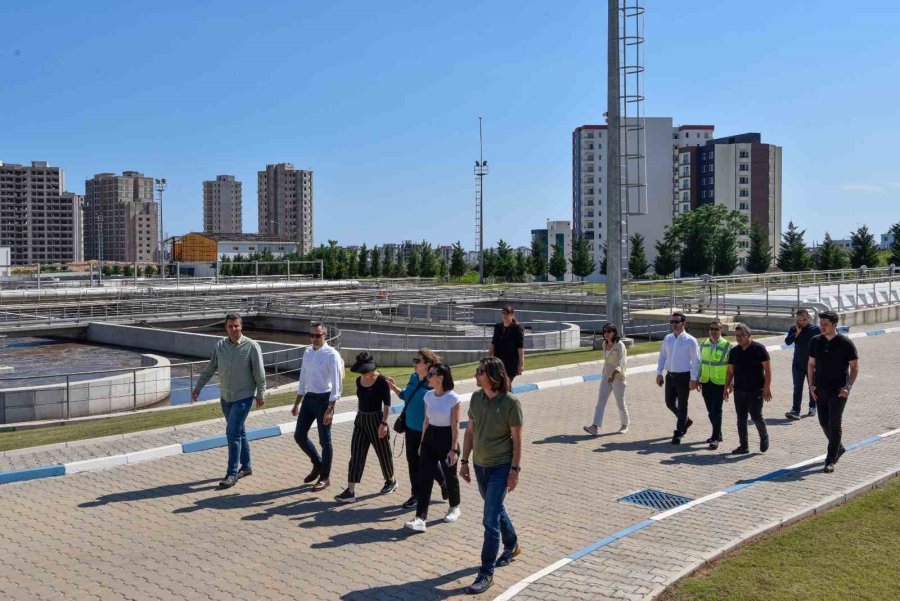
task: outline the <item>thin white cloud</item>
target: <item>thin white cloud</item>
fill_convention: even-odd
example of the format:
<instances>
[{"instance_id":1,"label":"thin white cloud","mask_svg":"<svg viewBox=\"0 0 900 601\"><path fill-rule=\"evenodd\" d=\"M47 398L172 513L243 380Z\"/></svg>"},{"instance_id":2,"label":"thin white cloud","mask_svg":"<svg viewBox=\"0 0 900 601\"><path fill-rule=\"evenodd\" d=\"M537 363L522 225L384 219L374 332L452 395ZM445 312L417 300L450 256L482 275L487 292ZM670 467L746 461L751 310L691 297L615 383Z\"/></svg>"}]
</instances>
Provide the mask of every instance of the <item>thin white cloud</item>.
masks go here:
<instances>
[{"instance_id":1,"label":"thin white cloud","mask_svg":"<svg viewBox=\"0 0 900 601\"><path fill-rule=\"evenodd\" d=\"M846 191L864 192L873 193L879 193L884 192L884 188L878 185L862 183L851 183L842 185L842 189Z\"/></svg>"},{"instance_id":2,"label":"thin white cloud","mask_svg":"<svg viewBox=\"0 0 900 601\"><path fill-rule=\"evenodd\" d=\"M900 189L900 182L888 182L887 186L893 189Z\"/></svg>"}]
</instances>

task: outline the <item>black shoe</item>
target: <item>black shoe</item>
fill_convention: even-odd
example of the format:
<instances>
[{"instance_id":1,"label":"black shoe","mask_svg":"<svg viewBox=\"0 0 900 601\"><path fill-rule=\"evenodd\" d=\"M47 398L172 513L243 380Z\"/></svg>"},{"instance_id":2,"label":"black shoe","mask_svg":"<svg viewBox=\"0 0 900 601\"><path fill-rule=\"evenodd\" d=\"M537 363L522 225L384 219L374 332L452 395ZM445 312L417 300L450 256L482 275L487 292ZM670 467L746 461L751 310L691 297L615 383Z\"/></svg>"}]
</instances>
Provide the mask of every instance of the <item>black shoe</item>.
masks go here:
<instances>
[{"instance_id":1,"label":"black shoe","mask_svg":"<svg viewBox=\"0 0 900 601\"><path fill-rule=\"evenodd\" d=\"M465 592L474 595L483 593L492 586L494 577L483 574L479 574L473 584L468 587Z\"/></svg>"},{"instance_id":2,"label":"black shoe","mask_svg":"<svg viewBox=\"0 0 900 601\"><path fill-rule=\"evenodd\" d=\"M704 441L705 443L709 444L715 441L716 440L713 436L710 437Z\"/></svg>"},{"instance_id":3,"label":"black shoe","mask_svg":"<svg viewBox=\"0 0 900 601\"><path fill-rule=\"evenodd\" d=\"M683 431L682 435L686 435L686 434L689 429L694 423L692 419L688 418L685 424L684 433Z\"/></svg>"},{"instance_id":4,"label":"black shoe","mask_svg":"<svg viewBox=\"0 0 900 601\"><path fill-rule=\"evenodd\" d=\"M671 444L675 445L679 445L681 442L681 434L676 430L675 432L674 430L672 441L671 439Z\"/></svg>"},{"instance_id":5,"label":"black shoe","mask_svg":"<svg viewBox=\"0 0 900 601\"><path fill-rule=\"evenodd\" d=\"M251 468L240 469L237 475L238 480L239 479L251 476L253 472Z\"/></svg>"},{"instance_id":6,"label":"black shoe","mask_svg":"<svg viewBox=\"0 0 900 601\"><path fill-rule=\"evenodd\" d=\"M717 450L720 443L716 440L711 440L709 443L708 450Z\"/></svg>"},{"instance_id":7,"label":"black shoe","mask_svg":"<svg viewBox=\"0 0 900 601\"><path fill-rule=\"evenodd\" d=\"M760 452L764 453L768 450L770 445L768 436L765 437L760 440Z\"/></svg>"},{"instance_id":8,"label":"black shoe","mask_svg":"<svg viewBox=\"0 0 900 601\"><path fill-rule=\"evenodd\" d=\"M418 502L417 497L413 494L407 501L403 503L402 507L408 509L410 509L416 507Z\"/></svg>"},{"instance_id":9,"label":"black shoe","mask_svg":"<svg viewBox=\"0 0 900 601\"><path fill-rule=\"evenodd\" d=\"M840 459L845 452L846 452L846 448L842 445L839 450L838 453L837 458L836 458L834 463L836 464Z\"/></svg>"},{"instance_id":10,"label":"black shoe","mask_svg":"<svg viewBox=\"0 0 900 601\"><path fill-rule=\"evenodd\" d=\"M511 550L505 549L496 562L496 567L504 567L510 564L516 556L517 557L521 552L521 547L517 544L514 549Z\"/></svg>"},{"instance_id":11,"label":"black shoe","mask_svg":"<svg viewBox=\"0 0 900 601\"><path fill-rule=\"evenodd\" d=\"M314 466L312 471L309 475L305 477L303 481L305 484L309 484L319 478L321 471L321 465Z\"/></svg>"},{"instance_id":12,"label":"black shoe","mask_svg":"<svg viewBox=\"0 0 900 601\"><path fill-rule=\"evenodd\" d=\"M807 417L814 417L817 415L817 411L816 406L813 406L809 408L807 415Z\"/></svg>"},{"instance_id":13,"label":"black shoe","mask_svg":"<svg viewBox=\"0 0 900 601\"><path fill-rule=\"evenodd\" d=\"M345 489L343 492L335 496L335 500L340 503L351 503L356 501L356 495L348 489Z\"/></svg>"},{"instance_id":14,"label":"black shoe","mask_svg":"<svg viewBox=\"0 0 900 601\"><path fill-rule=\"evenodd\" d=\"M381 495L389 494L395 490L397 486L396 480L387 480L384 485L380 492Z\"/></svg>"},{"instance_id":15,"label":"black shoe","mask_svg":"<svg viewBox=\"0 0 900 601\"><path fill-rule=\"evenodd\" d=\"M785 413L785 417L790 420L796 421L801 419L799 412L790 411Z\"/></svg>"},{"instance_id":16,"label":"black shoe","mask_svg":"<svg viewBox=\"0 0 900 601\"><path fill-rule=\"evenodd\" d=\"M441 484L440 487L442 500L446 501L449 497L449 493L446 484Z\"/></svg>"},{"instance_id":17,"label":"black shoe","mask_svg":"<svg viewBox=\"0 0 900 601\"><path fill-rule=\"evenodd\" d=\"M825 467L824 468L824 473L833 473L835 469L835 467L834 463L826 463Z\"/></svg>"},{"instance_id":18,"label":"black shoe","mask_svg":"<svg viewBox=\"0 0 900 601\"><path fill-rule=\"evenodd\" d=\"M748 448L749 447L740 446L732 451L731 454L738 455L747 454L750 452Z\"/></svg>"},{"instance_id":19,"label":"black shoe","mask_svg":"<svg viewBox=\"0 0 900 601\"><path fill-rule=\"evenodd\" d=\"M233 487L237 483L238 479L238 475L228 475L227 477L220 481L218 485L220 489L225 489Z\"/></svg>"}]
</instances>

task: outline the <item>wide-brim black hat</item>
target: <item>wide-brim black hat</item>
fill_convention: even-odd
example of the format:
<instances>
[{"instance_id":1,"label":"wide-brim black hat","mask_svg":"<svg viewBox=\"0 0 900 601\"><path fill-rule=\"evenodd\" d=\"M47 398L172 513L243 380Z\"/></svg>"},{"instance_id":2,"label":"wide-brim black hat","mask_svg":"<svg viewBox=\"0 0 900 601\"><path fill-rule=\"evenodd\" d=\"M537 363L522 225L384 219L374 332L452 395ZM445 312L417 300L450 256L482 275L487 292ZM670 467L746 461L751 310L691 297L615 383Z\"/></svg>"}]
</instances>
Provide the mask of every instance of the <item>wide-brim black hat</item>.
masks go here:
<instances>
[{"instance_id":1,"label":"wide-brim black hat","mask_svg":"<svg viewBox=\"0 0 900 601\"><path fill-rule=\"evenodd\" d=\"M375 361L369 352L362 352L357 356L353 365L351 366L350 371L354 373L365 374L374 371L377 366Z\"/></svg>"}]
</instances>

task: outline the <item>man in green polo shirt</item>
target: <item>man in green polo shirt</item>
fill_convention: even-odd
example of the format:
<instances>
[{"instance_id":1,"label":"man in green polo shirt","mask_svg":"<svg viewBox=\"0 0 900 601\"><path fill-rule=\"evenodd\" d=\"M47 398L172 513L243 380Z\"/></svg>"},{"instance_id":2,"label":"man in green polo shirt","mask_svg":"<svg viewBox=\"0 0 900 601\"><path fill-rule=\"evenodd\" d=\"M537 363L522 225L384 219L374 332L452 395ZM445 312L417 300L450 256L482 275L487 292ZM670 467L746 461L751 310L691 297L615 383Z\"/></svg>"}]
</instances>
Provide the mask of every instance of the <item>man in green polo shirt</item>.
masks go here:
<instances>
[{"instance_id":1,"label":"man in green polo shirt","mask_svg":"<svg viewBox=\"0 0 900 601\"><path fill-rule=\"evenodd\" d=\"M515 530L503 504L506 493L516 488L520 471L523 414L520 402L510 391L510 383L503 364L497 357L488 357L481 360L476 371L476 379L480 390L473 393L468 410L469 421L466 429L459 476L470 483L469 455L474 451L475 474L481 496L484 500L483 522L485 529L479 573L475 581L467 590L467 594L478 594L487 590L493 583L493 568L506 566L521 552ZM498 558L501 537L504 549Z\"/></svg>"},{"instance_id":2,"label":"man in green polo shirt","mask_svg":"<svg viewBox=\"0 0 900 601\"><path fill-rule=\"evenodd\" d=\"M225 320L226 331L228 335L217 342L207 366L200 375L192 393L192 401L196 401L201 390L217 370L220 377L220 405L226 420L226 435L228 450L228 464L226 476L219 484L219 488L229 488L235 485L238 479L252 475L249 445L245 430L245 423L255 396L257 409L263 408L266 387L264 362L260 346L257 342L242 335L242 320L239 314L227 314ZM240 458L240 471L237 467Z\"/></svg>"}]
</instances>

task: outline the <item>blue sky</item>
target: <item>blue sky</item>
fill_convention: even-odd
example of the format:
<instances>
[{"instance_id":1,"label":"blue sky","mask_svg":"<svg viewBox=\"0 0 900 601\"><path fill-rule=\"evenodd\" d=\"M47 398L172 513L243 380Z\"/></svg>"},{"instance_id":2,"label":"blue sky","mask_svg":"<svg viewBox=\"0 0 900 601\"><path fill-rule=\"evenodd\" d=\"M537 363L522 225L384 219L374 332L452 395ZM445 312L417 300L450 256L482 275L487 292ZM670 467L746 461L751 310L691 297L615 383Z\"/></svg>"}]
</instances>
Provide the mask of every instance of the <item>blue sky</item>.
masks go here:
<instances>
[{"instance_id":1,"label":"blue sky","mask_svg":"<svg viewBox=\"0 0 900 601\"><path fill-rule=\"evenodd\" d=\"M0 161L23 163L42 159L65 169L69 191L84 193L84 180L97 172L135 170L170 181L164 204L167 234L202 229L202 181L226 172L244 181L244 230L256 231L256 172L268 163L285 162L315 170L315 238L349 244L421 239L473 248L473 164L478 152L478 115L485 118L485 155L491 170L485 181L486 244L501 238L520 246L547 218L571 219L571 131L581 123L601 123L605 105L605 1L572 0L561 3L498 0L480 3L323 1L294 2L49 0L23 3L0 2L0 116ZM842 2L709 1L677 2L647 0L646 88L648 116L672 116L676 123L712 123L718 136L758 130L765 141L784 146L783 225L792 219L806 229L809 242L828 231L836 238L865 223L878 235L900 219L900 76L900 9L896 2L874 0L861 8Z\"/></svg>"}]
</instances>

